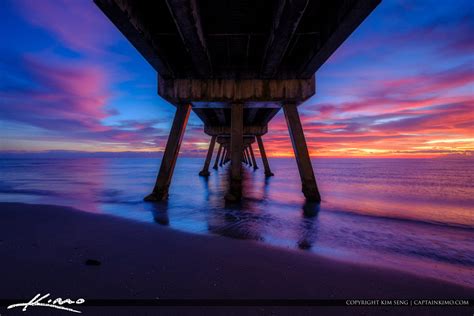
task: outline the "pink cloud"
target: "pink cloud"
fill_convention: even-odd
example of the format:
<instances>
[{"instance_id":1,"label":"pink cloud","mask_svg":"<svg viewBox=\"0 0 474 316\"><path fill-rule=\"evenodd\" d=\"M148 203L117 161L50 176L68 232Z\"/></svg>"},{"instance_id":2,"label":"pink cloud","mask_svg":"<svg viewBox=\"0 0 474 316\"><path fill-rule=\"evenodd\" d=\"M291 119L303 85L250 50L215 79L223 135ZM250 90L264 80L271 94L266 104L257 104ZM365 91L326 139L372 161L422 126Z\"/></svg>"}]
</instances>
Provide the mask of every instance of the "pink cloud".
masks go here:
<instances>
[{"instance_id":1,"label":"pink cloud","mask_svg":"<svg viewBox=\"0 0 474 316\"><path fill-rule=\"evenodd\" d=\"M78 141L97 142L106 142L110 145L117 144L131 148L140 148L147 147L164 133L159 129L152 126L158 122L156 120L144 121L139 122L131 120L120 122L115 126L104 125L104 120L110 118L116 113L108 108L112 96L110 85L110 80L105 69L94 64L82 61L78 61L73 64L64 62L61 58L51 55L48 59L29 56L16 61L17 65L10 65L10 67L23 70L20 82L27 82L27 86L16 86L17 82L7 83L8 88L3 87L0 93L3 102L0 108L0 113L3 120L18 122L48 131L50 133L31 135L32 139L60 139L73 143Z\"/></svg>"},{"instance_id":2,"label":"pink cloud","mask_svg":"<svg viewBox=\"0 0 474 316\"><path fill-rule=\"evenodd\" d=\"M67 64L60 61L51 63L51 58L48 64L39 61L38 58L26 57L25 62L31 73L40 83L42 88L34 95L35 101L43 101L50 102L51 108L56 105L59 106L55 110L59 112L65 117L76 117L93 118L99 120L111 116L104 107L111 96L111 94L108 84L109 80L104 69L97 66L84 63ZM60 101L64 101L64 104L59 104ZM55 103L51 101L59 101Z\"/></svg>"}]
</instances>

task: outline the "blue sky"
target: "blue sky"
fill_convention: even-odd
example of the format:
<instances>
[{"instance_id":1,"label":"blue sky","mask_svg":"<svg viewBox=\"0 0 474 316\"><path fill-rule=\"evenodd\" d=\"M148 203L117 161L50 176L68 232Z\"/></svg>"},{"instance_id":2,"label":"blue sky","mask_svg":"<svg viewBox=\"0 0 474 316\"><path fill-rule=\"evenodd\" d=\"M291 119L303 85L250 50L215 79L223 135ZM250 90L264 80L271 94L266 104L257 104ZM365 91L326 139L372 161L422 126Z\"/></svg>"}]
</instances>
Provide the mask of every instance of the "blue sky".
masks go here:
<instances>
[{"instance_id":1,"label":"blue sky","mask_svg":"<svg viewBox=\"0 0 474 316\"><path fill-rule=\"evenodd\" d=\"M382 3L317 73L317 94L299 107L312 155L333 156L430 156L453 153L470 154L474 147L474 104L474 6L471 1L388 1ZM156 94L156 73L90 0L3 0L0 4L1 33L0 126L2 137L0 151L31 151L64 150L95 151L162 151L175 109ZM270 133L265 137L271 156L292 156L291 149L283 114L279 114L269 125ZM209 139L203 132L201 121L192 113L182 148L184 155L203 155Z\"/></svg>"}]
</instances>

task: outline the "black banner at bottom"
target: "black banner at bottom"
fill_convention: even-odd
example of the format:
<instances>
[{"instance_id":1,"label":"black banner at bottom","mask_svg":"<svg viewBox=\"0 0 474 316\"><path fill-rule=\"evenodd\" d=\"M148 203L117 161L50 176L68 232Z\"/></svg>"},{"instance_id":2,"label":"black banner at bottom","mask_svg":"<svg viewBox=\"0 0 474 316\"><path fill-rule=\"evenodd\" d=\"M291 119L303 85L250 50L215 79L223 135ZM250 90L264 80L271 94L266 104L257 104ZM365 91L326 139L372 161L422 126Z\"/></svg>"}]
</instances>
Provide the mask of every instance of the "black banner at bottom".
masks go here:
<instances>
[{"instance_id":1,"label":"black banner at bottom","mask_svg":"<svg viewBox=\"0 0 474 316\"><path fill-rule=\"evenodd\" d=\"M337 307L380 306L397 306L404 307L431 306L448 307L474 306L474 299L91 299L83 298L74 302L47 302L53 304L64 306L73 306L77 307L84 306L137 306L173 306L177 307L184 306L252 306L333 306ZM23 299L0 299L0 306L24 305L35 306L35 302Z\"/></svg>"}]
</instances>

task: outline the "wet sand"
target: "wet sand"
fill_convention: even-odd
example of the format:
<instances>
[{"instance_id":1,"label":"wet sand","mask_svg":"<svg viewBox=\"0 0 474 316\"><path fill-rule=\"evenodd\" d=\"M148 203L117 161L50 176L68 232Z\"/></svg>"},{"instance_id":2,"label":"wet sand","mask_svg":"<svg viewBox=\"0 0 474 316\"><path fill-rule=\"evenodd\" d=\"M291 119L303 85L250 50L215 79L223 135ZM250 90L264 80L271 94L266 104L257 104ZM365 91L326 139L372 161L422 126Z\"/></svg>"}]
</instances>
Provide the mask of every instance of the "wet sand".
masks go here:
<instances>
[{"instance_id":1,"label":"wet sand","mask_svg":"<svg viewBox=\"0 0 474 316\"><path fill-rule=\"evenodd\" d=\"M38 293L50 293L56 297L111 299L115 298L140 299L309 299L390 298L441 298L445 299L474 297L474 289L392 270L364 266L332 260L301 251L280 249L251 241L234 240L224 237L188 234L157 225L130 221L116 217L86 213L65 207L11 203L0 203L0 298L16 298L29 299ZM239 312L257 313L268 311L285 313L291 310L287 308L255 308L242 308ZM392 314L398 314L409 309L402 307L371 310ZM197 309L190 308L158 308L162 311L191 313ZM88 313L110 311L107 307L80 307ZM120 312L133 314L136 309L120 308ZM447 312L449 308L436 307L436 312ZM140 314L154 309L139 307ZM305 307L300 311L310 313L313 308ZM327 312L335 312L337 308L325 308ZM426 310L418 306L417 314ZM223 309L211 308L216 314ZM359 312L366 310L358 307Z\"/></svg>"}]
</instances>

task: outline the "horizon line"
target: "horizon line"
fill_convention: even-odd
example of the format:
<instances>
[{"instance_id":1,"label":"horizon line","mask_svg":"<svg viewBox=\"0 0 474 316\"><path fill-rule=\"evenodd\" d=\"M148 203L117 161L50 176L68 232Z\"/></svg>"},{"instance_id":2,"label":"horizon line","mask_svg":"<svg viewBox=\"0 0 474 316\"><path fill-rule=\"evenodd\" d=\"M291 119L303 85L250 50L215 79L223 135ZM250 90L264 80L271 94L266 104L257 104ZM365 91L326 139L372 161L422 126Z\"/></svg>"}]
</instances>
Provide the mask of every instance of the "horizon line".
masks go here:
<instances>
[{"instance_id":1,"label":"horizon line","mask_svg":"<svg viewBox=\"0 0 474 316\"><path fill-rule=\"evenodd\" d=\"M60 158L75 157L95 157L100 158L101 156L105 158L123 157L150 158L161 158L163 154L163 151L91 151L69 150L46 150L42 151L0 151L0 158L9 158L35 156L42 156L45 158L52 158L56 157ZM342 156L332 155L320 155L310 154L311 158L321 158L342 159L346 158L361 159L391 159L395 158L406 159L418 159L461 158L465 159L474 158L473 152L469 151L464 152L460 152L440 154L441 153L431 154L427 153L423 154L409 153L405 153L382 155L346 155ZM206 153L204 152L197 152L193 153L183 153L179 156L189 158L200 158L205 157ZM281 159L294 158L294 155L288 154L269 156L273 159ZM257 151L256 156L260 158L260 156Z\"/></svg>"}]
</instances>

